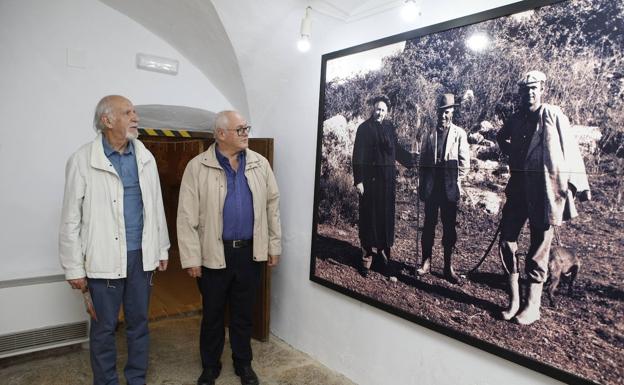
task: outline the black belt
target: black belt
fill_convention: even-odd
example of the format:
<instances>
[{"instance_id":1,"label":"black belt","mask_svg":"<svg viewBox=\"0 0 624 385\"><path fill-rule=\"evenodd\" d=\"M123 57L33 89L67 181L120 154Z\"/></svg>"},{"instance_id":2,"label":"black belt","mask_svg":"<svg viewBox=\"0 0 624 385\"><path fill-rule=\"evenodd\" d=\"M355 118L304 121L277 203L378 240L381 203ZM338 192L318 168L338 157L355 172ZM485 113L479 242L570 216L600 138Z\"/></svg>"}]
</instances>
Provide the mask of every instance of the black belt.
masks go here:
<instances>
[{"instance_id":1,"label":"black belt","mask_svg":"<svg viewBox=\"0 0 624 385\"><path fill-rule=\"evenodd\" d=\"M237 249L237 248L241 248L248 247L252 245L252 240L223 240L223 245L231 247Z\"/></svg>"}]
</instances>

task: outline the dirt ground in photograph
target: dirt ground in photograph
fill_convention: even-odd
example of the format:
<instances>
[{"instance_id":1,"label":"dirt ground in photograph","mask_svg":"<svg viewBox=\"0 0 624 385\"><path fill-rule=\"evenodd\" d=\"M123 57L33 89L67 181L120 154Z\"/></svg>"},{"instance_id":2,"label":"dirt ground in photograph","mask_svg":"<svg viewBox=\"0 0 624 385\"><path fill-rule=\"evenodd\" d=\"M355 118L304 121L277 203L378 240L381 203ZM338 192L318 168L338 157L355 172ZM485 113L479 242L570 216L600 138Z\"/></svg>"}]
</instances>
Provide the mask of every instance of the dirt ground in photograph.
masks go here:
<instances>
[{"instance_id":1,"label":"dirt ground in photograph","mask_svg":"<svg viewBox=\"0 0 624 385\"><path fill-rule=\"evenodd\" d=\"M315 241L315 275L322 279L414 315L601 384L624 384L624 272L621 268L624 249L624 212L621 197L621 168L619 159L604 159L600 165L601 172L589 176L594 200L578 204L580 216L558 229L561 244L575 251L581 260L581 267L571 295L567 291L567 281L563 278L556 294L557 306L551 306L545 289L542 301L541 320L530 326L521 326L499 319L498 314L507 303L506 280L495 244L489 255L476 273L467 277L466 273L477 264L493 237L498 224L499 214L489 214L481 207L462 204L458 218L458 243L454 261L455 269L463 276L462 285L452 285L442 278L443 260L441 246L441 224L438 225L431 274L416 278L414 272L420 261L417 239L417 205L415 196L397 196L397 212L396 239L388 268L384 269L374 261L373 268L367 279L360 275L357 268L360 255L357 226L319 224ZM519 240L520 253L528 248L529 235L526 227ZM490 183L488 188L495 188L502 195L501 184ZM420 227L423 220L423 206L421 202ZM521 290L525 287L522 279Z\"/></svg>"}]
</instances>

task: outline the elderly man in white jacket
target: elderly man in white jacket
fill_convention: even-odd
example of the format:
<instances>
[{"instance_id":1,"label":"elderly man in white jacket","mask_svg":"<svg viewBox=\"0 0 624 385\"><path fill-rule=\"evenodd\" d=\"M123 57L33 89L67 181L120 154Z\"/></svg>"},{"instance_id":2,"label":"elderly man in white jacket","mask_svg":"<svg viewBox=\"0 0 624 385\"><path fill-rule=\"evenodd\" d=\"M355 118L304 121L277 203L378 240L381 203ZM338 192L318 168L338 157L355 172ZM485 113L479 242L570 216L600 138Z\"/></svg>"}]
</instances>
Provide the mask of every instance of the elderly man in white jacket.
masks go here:
<instances>
[{"instance_id":1,"label":"elderly man in white jacket","mask_svg":"<svg viewBox=\"0 0 624 385\"><path fill-rule=\"evenodd\" d=\"M117 384L115 333L120 305L124 305L128 351L128 358L124 373L128 385L142 385L146 383L149 339L148 326L148 309L152 276L155 269L163 271L167 268L169 240L156 162L153 156L138 139L138 117L131 102L122 96L112 95L103 98L96 107L94 125L98 134L94 141L84 145L69 158L66 168L66 179L59 242L60 261L68 281L72 288L90 292L95 310L90 330L91 362L95 384Z\"/></svg>"}]
</instances>

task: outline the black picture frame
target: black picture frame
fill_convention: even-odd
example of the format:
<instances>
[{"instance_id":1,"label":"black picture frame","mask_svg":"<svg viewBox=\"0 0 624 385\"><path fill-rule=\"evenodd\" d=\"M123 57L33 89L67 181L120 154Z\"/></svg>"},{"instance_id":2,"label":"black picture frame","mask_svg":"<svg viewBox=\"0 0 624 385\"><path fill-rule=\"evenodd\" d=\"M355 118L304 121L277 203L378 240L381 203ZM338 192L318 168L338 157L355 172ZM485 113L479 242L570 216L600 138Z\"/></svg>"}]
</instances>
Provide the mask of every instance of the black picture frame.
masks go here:
<instances>
[{"instance_id":1,"label":"black picture frame","mask_svg":"<svg viewBox=\"0 0 624 385\"><path fill-rule=\"evenodd\" d=\"M462 293L464 289L457 289L444 283L439 284L427 282L423 283L416 278L411 279L409 271L417 266L419 261L412 255L405 253L402 260L395 264L402 270L397 272L398 279L394 280L390 277L378 274L373 277L363 277L357 273L358 255L357 222L334 224L327 225L328 221L327 217L338 216L342 214L328 213L332 206L337 213L344 209L342 202L350 203L353 208L353 200L357 198L356 192L345 194L346 188L354 188L353 183L343 177L341 189L330 198L327 193L327 172L339 167L328 165L327 157L330 151L324 150L324 144L331 132L331 128L326 127L327 120L337 115L331 115L329 103L328 86L342 82L346 84L355 83L358 78L361 84L368 84L364 73L358 74L355 68L351 77L337 78L337 82L327 78L328 70L328 64L335 60L370 51L382 47L404 42L411 42L415 45L427 38L435 39L431 37L454 31L476 31L480 25L488 25L493 26L498 21L504 24L502 20L516 14L533 11L532 17L540 18L550 7L559 7L558 15L565 14L569 8L571 12L581 12L576 15L586 15L582 12L595 12L599 17L604 9L597 9L605 3L598 1L594 9L588 0L531 0L520 2L414 30L322 55L319 103L317 148L316 157L315 186L310 268L310 280L328 288L425 327L531 369L567 383L578 384L591 384L606 383L611 384L622 383L624 359L615 357L615 364L599 363L599 372L612 372L612 376L601 377L597 374L587 375L587 372L577 371L575 366L562 365L555 359L549 359L549 357L536 357L537 354L526 354L519 350L477 336L472 329L468 330L451 325L429 317L422 310L409 310L405 307L399 307L389 301L381 299L370 293L377 292L393 285L403 285L394 294L398 292L407 295L425 293L438 296L444 301L453 301L462 306L472 306L464 298ZM351 123L346 129L352 139L356 125L352 122L361 122L368 117L367 113L371 109L365 105L379 92L373 91L369 94L362 92L358 95L347 95L342 99L347 100L347 107L343 107L342 113L348 109L350 116L344 117L343 125ZM610 311L614 312L615 316L622 316L624 293L620 278L620 282L608 282L599 289L595 289L596 293L600 292ZM604 340L610 339L616 353L621 356L624 339L619 331L609 328L608 322L620 322L612 319L605 322L606 336L598 336ZM609 145L603 136L596 144L601 148L597 151L604 153L609 152L609 156L613 158L616 163L612 171L614 173L620 173L623 167L621 163L617 163L617 159L624 157L618 150L609 149ZM400 85L401 80L395 76L384 74L376 78L375 86L371 86L371 89L388 89L391 82L396 79ZM414 211L405 212L397 208L396 217L397 225L402 224L407 228L413 225ZM592 274L588 272L579 295L574 300L570 299L571 304L580 303L587 299L587 295L583 298L582 290L594 292L592 286ZM496 319L492 313L490 304L481 310L488 325L498 325L507 321ZM596 161L596 168L588 169L588 174L592 174L592 181L600 180L598 173L609 176L601 168L602 157L599 161L592 158L592 162ZM346 234L331 237L321 231L320 227L325 226ZM480 290L492 290L504 294L505 288L492 283L489 288L485 285ZM497 226L493 225L483 230L489 233L482 242L487 245ZM341 160L334 160L344 170L348 170L350 158L348 156ZM400 170L399 176L407 180L416 178L413 172ZM597 110L586 116L593 116L601 120L605 110ZM371 282L375 282L376 288L370 289L353 289L358 285L366 286ZM619 13L616 21L620 30L624 30L624 19ZM478 261L480 256L473 253L469 256L472 266ZM515 94L516 85L515 83L506 87L509 95ZM405 143L411 136L398 133L399 141ZM577 335L569 335L573 339L578 338L578 344L590 343ZM414 191L412 195L406 193L402 194L411 198L416 206L417 195ZM614 115L615 121L623 127L622 115ZM622 270L622 263L612 262L614 270ZM490 254L489 259L496 259L496 243ZM360 102L350 110L348 100L355 100ZM390 96L391 101L402 99L401 95L396 93ZM324 276L322 272L333 270L333 278ZM542 17L539 21L556 31L556 27L548 24ZM616 48L622 48L622 40L612 42ZM464 282L477 285L483 282L475 283L468 277ZM591 205L582 207L588 210L599 210ZM480 301L479 297L472 292L473 299L476 303ZM405 111L408 107L404 106L403 119L409 120L409 112L406 119ZM497 328L498 332L507 330L507 325ZM500 217L500 210L492 216L493 220ZM616 100L624 98L619 90L620 94L613 96ZM494 281L498 279L493 271L490 278ZM621 60L621 54L615 54L614 59ZM416 222L416 233L420 232L419 223ZM347 216L353 217L353 213L347 209ZM603 68L600 76L608 76ZM460 90L448 90L449 92L457 94ZM506 100L507 105L513 104L513 100ZM580 249L589 250L587 245L583 245ZM413 140L417 136L422 137L422 132L414 135ZM531 325L526 328L539 328L540 326ZM503 196L504 192L498 189L498 195ZM431 279L441 281L442 277L435 277ZM584 365L591 365L591 361L584 361ZM591 218L598 218L598 214L594 213ZM382 62L382 66L388 66L388 62ZM439 243L439 235L436 235L436 243ZM547 321L556 326L556 321ZM443 87L438 87L435 91L441 91ZM559 99L566 96L559 93ZM471 132L473 127L468 127L467 131ZM567 47L563 42L559 47ZM401 88L399 84L393 91ZM617 80L609 78L611 83ZM423 113L431 115L431 111ZM418 209L422 211L422 203ZM609 249L609 245L605 245L605 249ZM606 196L613 192L607 191ZM621 11L623 7L615 8ZM401 239L400 233L396 238ZM598 23L594 19L591 23ZM428 110L432 110L430 103ZM411 221L411 225L404 224ZM581 224L576 226L581 227L585 225ZM591 8L586 9L585 4ZM570 314L575 314L572 309ZM596 34L600 34L597 28ZM367 73L375 73L374 70ZM589 294L590 300L593 294ZM524 68L529 64L525 63ZM553 310L552 314L558 311ZM591 43L587 43L588 48ZM537 329L539 334L541 329ZM609 57L605 60L613 58ZM601 71L600 67L597 71Z\"/></svg>"}]
</instances>

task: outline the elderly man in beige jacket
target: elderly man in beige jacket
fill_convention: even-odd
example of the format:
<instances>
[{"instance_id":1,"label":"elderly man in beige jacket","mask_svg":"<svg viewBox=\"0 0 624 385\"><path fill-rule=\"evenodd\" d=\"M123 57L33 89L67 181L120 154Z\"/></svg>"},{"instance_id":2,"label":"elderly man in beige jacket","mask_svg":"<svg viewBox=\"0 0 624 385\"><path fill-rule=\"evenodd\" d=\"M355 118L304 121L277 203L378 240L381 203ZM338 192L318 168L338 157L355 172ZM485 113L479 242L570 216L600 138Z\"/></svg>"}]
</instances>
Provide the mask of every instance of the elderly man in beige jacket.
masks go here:
<instances>
[{"instance_id":1,"label":"elderly man in beige jacket","mask_svg":"<svg viewBox=\"0 0 624 385\"><path fill-rule=\"evenodd\" d=\"M279 193L275 178L267 159L248 148L248 135L251 128L240 114L234 111L221 111L216 117L214 135L216 143L188 163L183 176L180 190L177 221L177 232L181 263L191 277L197 277L202 294L203 314L200 336L200 350L203 369L197 385L212 385L220 374L221 366L220 358L224 347L224 308L229 304L230 316L229 333L235 370L243 385L258 384L258 379L251 366L252 354L250 342L252 323L252 310L261 275L261 262L268 262L269 267L277 265L281 251L281 232L279 206Z\"/></svg>"}]
</instances>

